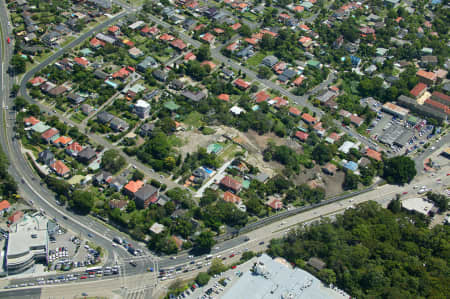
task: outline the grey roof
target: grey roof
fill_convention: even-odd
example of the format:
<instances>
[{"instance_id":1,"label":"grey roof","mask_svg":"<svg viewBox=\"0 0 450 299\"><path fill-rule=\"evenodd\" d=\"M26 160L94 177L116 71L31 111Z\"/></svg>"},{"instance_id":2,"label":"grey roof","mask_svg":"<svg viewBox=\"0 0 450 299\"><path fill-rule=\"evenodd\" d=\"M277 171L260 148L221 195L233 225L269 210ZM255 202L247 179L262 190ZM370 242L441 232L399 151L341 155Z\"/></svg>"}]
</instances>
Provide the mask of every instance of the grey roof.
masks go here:
<instances>
[{"instance_id":1,"label":"grey roof","mask_svg":"<svg viewBox=\"0 0 450 299\"><path fill-rule=\"evenodd\" d=\"M138 190L134 195L136 198L136 199L144 201L154 194L157 190L155 187L149 184L146 184Z\"/></svg>"},{"instance_id":2,"label":"grey roof","mask_svg":"<svg viewBox=\"0 0 450 299\"><path fill-rule=\"evenodd\" d=\"M100 79L105 79L109 77L109 76L110 75L105 72L101 70L95 70L94 73L95 76Z\"/></svg>"},{"instance_id":3,"label":"grey roof","mask_svg":"<svg viewBox=\"0 0 450 299\"><path fill-rule=\"evenodd\" d=\"M148 70L146 69L154 67L158 66L158 64L156 60L152 57L151 56L147 56L144 60L140 62L137 66L140 70Z\"/></svg>"},{"instance_id":4,"label":"grey roof","mask_svg":"<svg viewBox=\"0 0 450 299\"><path fill-rule=\"evenodd\" d=\"M38 157L39 161L48 165L49 164L54 160L54 156L53 152L52 152L48 149L46 149L38 154Z\"/></svg>"},{"instance_id":5,"label":"grey roof","mask_svg":"<svg viewBox=\"0 0 450 299\"><path fill-rule=\"evenodd\" d=\"M105 124L110 122L114 117L114 115L105 111L101 111L97 116L97 118L101 123Z\"/></svg>"},{"instance_id":6,"label":"grey roof","mask_svg":"<svg viewBox=\"0 0 450 299\"><path fill-rule=\"evenodd\" d=\"M282 75L287 77L289 80L295 77L297 74L294 70L290 69L286 69L282 74Z\"/></svg>"},{"instance_id":7,"label":"grey roof","mask_svg":"<svg viewBox=\"0 0 450 299\"><path fill-rule=\"evenodd\" d=\"M168 76L167 72L165 72L161 70L157 69L152 72L153 76L157 79L164 82L167 80Z\"/></svg>"},{"instance_id":8,"label":"grey roof","mask_svg":"<svg viewBox=\"0 0 450 299\"><path fill-rule=\"evenodd\" d=\"M315 257L313 257L308 260L308 264L315 268L317 270L322 270L326 265L327 264L320 259Z\"/></svg>"},{"instance_id":9,"label":"grey roof","mask_svg":"<svg viewBox=\"0 0 450 299\"><path fill-rule=\"evenodd\" d=\"M269 175L263 172L260 173L254 177L256 181L257 180L259 182L264 183L269 177Z\"/></svg>"},{"instance_id":10,"label":"grey roof","mask_svg":"<svg viewBox=\"0 0 450 299\"><path fill-rule=\"evenodd\" d=\"M110 125L110 127L113 129L117 130L121 129L126 130L130 127L129 126L127 122L119 118L115 117L111 120Z\"/></svg>"},{"instance_id":11,"label":"grey roof","mask_svg":"<svg viewBox=\"0 0 450 299\"><path fill-rule=\"evenodd\" d=\"M248 46L241 50L236 54L239 57L248 57L254 54L253 47L252 45L248 45Z\"/></svg>"},{"instance_id":12,"label":"grey roof","mask_svg":"<svg viewBox=\"0 0 450 299\"><path fill-rule=\"evenodd\" d=\"M78 158L83 159L89 160L96 156L96 152L91 147L87 147L82 150L82 151L78 153Z\"/></svg>"},{"instance_id":13,"label":"grey roof","mask_svg":"<svg viewBox=\"0 0 450 299\"><path fill-rule=\"evenodd\" d=\"M333 97L337 95L333 92L329 90L325 90L321 92L319 96L317 96L317 99L322 103L324 103L333 98Z\"/></svg>"},{"instance_id":14,"label":"grey roof","mask_svg":"<svg viewBox=\"0 0 450 299\"><path fill-rule=\"evenodd\" d=\"M266 56L262 61L261 64L265 65L266 66L271 68L272 67L278 62L278 58L272 55L268 55L270 56Z\"/></svg>"},{"instance_id":15,"label":"grey roof","mask_svg":"<svg viewBox=\"0 0 450 299\"><path fill-rule=\"evenodd\" d=\"M205 98L206 98L207 95L201 91L194 93L190 91L186 90L187 91L183 91L182 95L188 99L194 101L194 102L198 102Z\"/></svg>"}]
</instances>

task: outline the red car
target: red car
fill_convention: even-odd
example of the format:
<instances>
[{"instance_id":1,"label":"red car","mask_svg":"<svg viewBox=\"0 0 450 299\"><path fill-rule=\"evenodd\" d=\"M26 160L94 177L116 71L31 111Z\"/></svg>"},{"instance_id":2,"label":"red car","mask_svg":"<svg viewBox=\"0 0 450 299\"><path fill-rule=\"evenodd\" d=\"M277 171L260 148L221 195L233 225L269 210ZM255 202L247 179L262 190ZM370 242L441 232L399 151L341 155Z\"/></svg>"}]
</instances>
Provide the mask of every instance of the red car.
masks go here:
<instances>
[{"instance_id":1,"label":"red car","mask_svg":"<svg viewBox=\"0 0 450 299\"><path fill-rule=\"evenodd\" d=\"M234 265L230 268L235 269L236 269L236 267L238 266Z\"/></svg>"},{"instance_id":2,"label":"red car","mask_svg":"<svg viewBox=\"0 0 450 299\"><path fill-rule=\"evenodd\" d=\"M10 44L10 37L7 38L7 43Z\"/></svg>"},{"instance_id":3,"label":"red car","mask_svg":"<svg viewBox=\"0 0 450 299\"><path fill-rule=\"evenodd\" d=\"M404 195L405 195L409 192L404 191L406 192L401 193Z\"/></svg>"},{"instance_id":4,"label":"red car","mask_svg":"<svg viewBox=\"0 0 450 299\"><path fill-rule=\"evenodd\" d=\"M236 255L234 253L230 255L229 258L232 258Z\"/></svg>"},{"instance_id":5,"label":"red car","mask_svg":"<svg viewBox=\"0 0 450 299\"><path fill-rule=\"evenodd\" d=\"M87 279L87 276L81 276L80 279Z\"/></svg>"}]
</instances>

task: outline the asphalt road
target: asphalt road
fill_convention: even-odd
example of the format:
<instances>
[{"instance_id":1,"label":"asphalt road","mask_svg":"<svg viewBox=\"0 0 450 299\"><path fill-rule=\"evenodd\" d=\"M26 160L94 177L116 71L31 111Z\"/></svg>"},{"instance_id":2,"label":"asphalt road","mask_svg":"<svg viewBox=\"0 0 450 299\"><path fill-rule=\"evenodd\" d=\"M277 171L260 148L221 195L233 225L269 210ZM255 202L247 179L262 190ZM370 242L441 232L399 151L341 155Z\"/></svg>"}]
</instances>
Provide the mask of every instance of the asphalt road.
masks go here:
<instances>
[{"instance_id":1,"label":"asphalt road","mask_svg":"<svg viewBox=\"0 0 450 299\"><path fill-rule=\"evenodd\" d=\"M29 289L23 289L14 291L10 291L2 292L0 295L1 299L19 299L17 298L24 299L37 299L41 298L42 289L40 288L33 288Z\"/></svg>"}]
</instances>

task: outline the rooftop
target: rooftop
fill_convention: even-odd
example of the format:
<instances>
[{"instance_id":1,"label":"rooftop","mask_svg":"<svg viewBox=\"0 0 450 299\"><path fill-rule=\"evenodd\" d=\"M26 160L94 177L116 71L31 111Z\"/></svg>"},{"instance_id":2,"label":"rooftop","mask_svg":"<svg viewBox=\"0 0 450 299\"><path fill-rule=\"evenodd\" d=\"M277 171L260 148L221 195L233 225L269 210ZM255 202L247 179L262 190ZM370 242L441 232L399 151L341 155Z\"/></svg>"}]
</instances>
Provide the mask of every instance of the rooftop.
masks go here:
<instances>
[{"instance_id":1,"label":"rooftop","mask_svg":"<svg viewBox=\"0 0 450 299\"><path fill-rule=\"evenodd\" d=\"M406 210L415 211L419 213L427 215L433 206L433 204L428 202L421 198L411 198L403 200L402 201L402 207L406 209Z\"/></svg>"}]
</instances>

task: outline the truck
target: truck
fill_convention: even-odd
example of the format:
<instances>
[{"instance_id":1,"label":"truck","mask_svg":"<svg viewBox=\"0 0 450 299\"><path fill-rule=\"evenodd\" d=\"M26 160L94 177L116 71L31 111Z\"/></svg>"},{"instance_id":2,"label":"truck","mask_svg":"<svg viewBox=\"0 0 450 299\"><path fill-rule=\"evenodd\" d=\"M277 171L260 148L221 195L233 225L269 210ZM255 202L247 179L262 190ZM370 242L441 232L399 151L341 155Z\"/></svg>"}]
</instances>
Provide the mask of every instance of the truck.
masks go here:
<instances>
[{"instance_id":1,"label":"truck","mask_svg":"<svg viewBox=\"0 0 450 299\"><path fill-rule=\"evenodd\" d=\"M117 236L113 238L113 240L115 243L122 244L123 242L123 240L119 237Z\"/></svg>"},{"instance_id":2,"label":"truck","mask_svg":"<svg viewBox=\"0 0 450 299\"><path fill-rule=\"evenodd\" d=\"M131 254L136 255L136 251L135 248L131 247L128 247L128 252Z\"/></svg>"}]
</instances>

